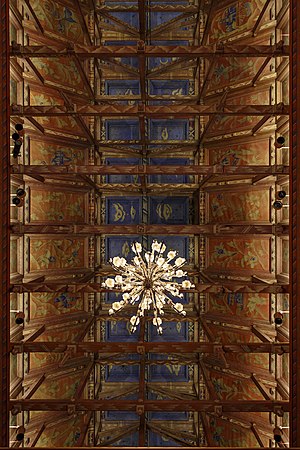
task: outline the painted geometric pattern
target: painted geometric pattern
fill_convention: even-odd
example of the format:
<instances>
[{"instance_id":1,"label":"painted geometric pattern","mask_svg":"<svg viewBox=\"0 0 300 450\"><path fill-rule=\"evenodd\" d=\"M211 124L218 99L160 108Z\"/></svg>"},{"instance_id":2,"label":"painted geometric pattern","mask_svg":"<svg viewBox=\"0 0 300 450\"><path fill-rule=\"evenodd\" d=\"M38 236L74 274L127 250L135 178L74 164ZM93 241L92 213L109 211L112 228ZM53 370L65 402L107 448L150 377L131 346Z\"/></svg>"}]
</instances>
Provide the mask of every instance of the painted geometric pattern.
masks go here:
<instances>
[{"instance_id":1,"label":"painted geometric pattern","mask_svg":"<svg viewBox=\"0 0 300 450\"><path fill-rule=\"evenodd\" d=\"M211 269L236 269L245 270L253 272L257 270L265 271L269 271L270 257L270 244L269 239L261 239L255 238L251 239L243 238L231 238L227 237L217 238L213 237L208 239L208 256L207 267Z\"/></svg>"},{"instance_id":2,"label":"painted geometric pattern","mask_svg":"<svg viewBox=\"0 0 300 450\"><path fill-rule=\"evenodd\" d=\"M209 192L209 218L210 222L223 223L227 223L241 221L269 222L270 218L270 213L266 205L270 204L270 191L262 188L261 190L256 190L245 192L236 192L225 190L221 192Z\"/></svg>"},{"instance_id":3,"label":"painted geometric pattern","mask_svg":"<svg viewBox=\"0 0 300 450\"><path fill-rule=\"evenodd\" d=\"M224 144L224 142L220 143L220 146L212 147L208 147L210 164L235 165L265 165L269 164L269 138L263 138L258 141L253 142L230 144Z\"/></svg>"},{"instance_id":4,"label":"painted geometric pattern","mask_svg":"<svg viewBox=\"0 0 300 450\"><path fill-rule=\"evenodd\" d=\"M210 312L223 315L228 315L258 319L262 320L269 315L269 294L255 293L219 293L215 294L210 294L207 296L208 300L207 305L207 311Z\"/></svg>"},{"instance_id":5,"label":"painted geometric pattern","mask_svg":"<svg viewBox=\"0 0 300 450\"><path fill-rule=\"evenodd\" d=\"M35 165L43 164L44 165L71 165L69 164L83 165L85 162L85 154L87 154L87 150L68 146L64 146L57 144L39 141L31 138L30 143L30 164Z\"/></svg>"},{"instance_id":6,"label":"painted geometric pattern","mask_svg":"<svg viewBox=\"0 0 300 450\"><path fill-rule=\"evenodd\" d=\"M236 0L226 5L226 8L220 8L214 15L210 29L210 42L215 42L219 40L225 39L234 34L239 34L244 31L253 27L264 4L264 0Z\"/></svg>"},{"instance_id":7,"label":"painted geometric pattern","mask_svg":"<svg viewBox=\"0 0 300 450\"><path fill-rule=\"evenodd\" d=\"M83 299L82 294L76 294L64 292L54 294L50 293L30 293L30 315L31 319L55 315L66 314L83 310Z\"/></svg>"},{"instance_id":8,"label":"painted geometric pattern","mask_svg":"<svg viewBox=\"0 0 300 450\"><path fill-rule=\"evenodd\" d=\"M42 26L45 30L55 34L58 39L62 37L75 42L83 41L83 32L78 15L74 10L66 6L63 6L52 0L46 0L42 2L38 0L30 0L30 3Z\"/></svg>"},{"instance_id":9,"label":"painted geometric pattern","mask_svg":"<svg viewBox=\"0 0 300 450\"><path fill-rule=\"evenodd\" d=\"M52 222L50 221L56 222L85 223L86 205L86 194L78 192L62 191L48 191L44 189L31 188L30 193L30 222Z\"/></svg>"},{"instance_id":10,"label":"painted geometric pattern","mask_svg":"<svg viewBox=\"0 0 300 450\"><path fill-rule=\"evenodd\" d=\"M84 267L84 248L85 238L67 239L32 238L30 240L30 271L49 269L63 269Z\"/></svg>"}]
</instances>

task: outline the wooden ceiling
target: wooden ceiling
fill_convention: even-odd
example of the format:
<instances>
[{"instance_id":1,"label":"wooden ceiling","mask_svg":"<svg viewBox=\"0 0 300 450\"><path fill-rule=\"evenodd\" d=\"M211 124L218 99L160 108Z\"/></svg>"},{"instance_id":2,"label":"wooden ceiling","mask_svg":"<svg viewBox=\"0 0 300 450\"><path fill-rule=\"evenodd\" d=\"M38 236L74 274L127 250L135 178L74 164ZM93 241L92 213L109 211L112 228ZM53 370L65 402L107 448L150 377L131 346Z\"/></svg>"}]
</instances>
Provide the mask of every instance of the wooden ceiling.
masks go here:
<instances>
[{"instance_id":1,"label":"wooden ceiling","mask_svg":"<svg viewBox=\"0 0 300 450\"><path fill-rule=\"evenodd\" d=\"M27 192L20 207L11 207L11 423L10 440L15 447L17 426L25 426L25 446L35 447L98 446L180 446L267 447L274 444L274 427L283 427L280 447L288 444L289 404L289 335L288 196L279 211L272 208L280 190L288 192L289 70L288 0L117 1L113 0L10 0L11 79L11 132L19 122L25 126L20 157L11 159L11 193L21 186ZM184 297L187 317L174 317L171 310L165 313L163 337L157 336L149 315L141 324L137 333L131 336L126 323L134 309L129 309L112 318L107 312L118 293L108 293L100 283L113 272L107 259L118 254L131 258L130 244L138 239L146 249L154 238L160 238L187 259L186 269L196 288ZM25 312L25 324L15 324L16 311ZM274 313L282 311L283 324L275 325ZM275 144L279 135L285 138L284 146Z\"/></svg>"}]
</instances>

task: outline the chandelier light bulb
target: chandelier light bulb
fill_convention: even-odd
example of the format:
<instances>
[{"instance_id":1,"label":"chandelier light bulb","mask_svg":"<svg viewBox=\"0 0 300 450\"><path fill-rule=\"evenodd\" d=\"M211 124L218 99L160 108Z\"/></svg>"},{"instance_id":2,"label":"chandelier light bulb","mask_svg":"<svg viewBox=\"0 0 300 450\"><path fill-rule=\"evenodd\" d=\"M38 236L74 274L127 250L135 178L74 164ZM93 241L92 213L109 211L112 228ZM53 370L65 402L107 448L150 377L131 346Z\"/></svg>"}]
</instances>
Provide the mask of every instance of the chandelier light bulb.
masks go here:
<instances>
[{"instance_id":1,"label":"chandelier light bulb","mask_svg":"<svg viewBox=\"0 0 300 450\"><path fill-rule=\"evenodd\" d=\"M176 251L170 250L165 258L166 244L154 240L151 246L151 252L146 252L142 255L142 245L137 242L132 244L132 250L135 255L131 263L128 263L125 258L117 257L111 258L109 262L118 274L113 278L109 278L102 284L104 288L112 289L116 289L122 292L122 300L113 302L109 311L109 316L119 312L128 305L138 305L136 313L130 319L130 332L135 332L140 321L140 317L144 317L146 311L153 309L153 316L152 323L157 329L158 334L162 334L163 329L162 326L165 304L169 305L175 312L182 316L187 316L182 303L178 302L174 303L170 296L175 297L179 299L183 298L183 294L179 292L181 288L187 290L195 287L189 280L177 281L176 279L185 277L188 274L180 268L186 263L185 258L179 257ZM176 258L175 263L169 263Z\"/></svg>"}]
</instances>

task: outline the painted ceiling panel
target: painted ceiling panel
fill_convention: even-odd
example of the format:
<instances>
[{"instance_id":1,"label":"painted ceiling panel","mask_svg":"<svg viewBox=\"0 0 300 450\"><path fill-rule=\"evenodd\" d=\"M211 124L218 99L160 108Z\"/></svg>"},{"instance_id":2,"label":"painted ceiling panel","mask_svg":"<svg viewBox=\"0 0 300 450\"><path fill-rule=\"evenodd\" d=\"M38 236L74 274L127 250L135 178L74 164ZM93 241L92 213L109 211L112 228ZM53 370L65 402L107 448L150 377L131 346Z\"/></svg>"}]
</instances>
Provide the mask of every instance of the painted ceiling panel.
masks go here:
<instances>
[{"instance_id":1,"label":"painted ceiling panel","mask_svg":"<svg viewBox=\"0 0 300 450\"><path fill-rule=\"evenodd\" d=\"M75 398L76 402L97 400L121 402L119 409L80 412L76 409L25 413L23 419L29 437L25 444L41 447L108 446L150 447L203 446L256 447L272 445L274 423L285 426L289 419L264 412L219 412L220 401L227 400L234 406L240 401L288 398L289 355L273 355L274 350L250 352L246 344L256 344L269 349L268 345L287 341L289 316L284 312L282 328L274 326L274 312L289 310L288 294L277 294L275 288L288 274L288 240L286 235L274 236L275 227L288 219L286 210L276 217L272 205L275 192L288 188L286 172L282 171L278 180L274 164L284 164L284 156L275 155L276 136L289 134L285 115L225 114L227 106L234 105L246 109L252 105L271 107L287 98L287 68L283 57L260 55L260 47L281 40L281 24L275 29L275 13L287 17L272 0L259 20L265 0L175 1L118 1L22 0L18 6L21 22L12 10L11 40L37 46L53 55L45 57L35 54L22 62L22 55L12 59L11 103L35 106L66 106L64 115L46 114L24 118L24 137L20 157L12 164L45 166L42 179L37 171L24 176L16 170L13 193L19 185L26 188L25 208L14 208L12 219L29 230L25 237L13 236L11 247L11 270L17 281L11 307L25 312L25 325L18 329L12 314L13 340L22 339L30 345L59 344L57 351L30 351L12 358L12 383L26 374L14 398L39 400ZM121 300L121 292L104 292L100 284L113 273L108 260L118 255L130 260L134 255L130 246L135 240L148 250L155 238L187 259L186 269L196 288L182 299L188 315L174 319L167 306L160 336L148 316L131 335L128 320L135 306L112 318L108 313L112 302ZM211 400L220 400L208 413L193 411L182 402ZM108 106L106 115L84 116L77 112L80 106ZM252 48L251 56L232 51L231 56L223 56L220 43ZM102 166L136 166L136 173L105 173ZM207 44L212 53L206 58L188 53L190 48ZM116 114L114 104L137 107L137 115ZM206 115L184 113L186 107L209 107L214 114ZM163 166L176 167L175 173L144 174L148 166L159 171ZM135 55L109 54L111 46L139 51ZM58 228L68 224L70 232L46 234L48 224ZM91 44L96 52L104 46L108 55L97 58L88 54ZM137 410L124 411L121 404L126 400L136 401ZM187 49L183 57L172 56L168 46ZM208 353L195 349L194 345L217 345ZM223 351L222 345L239 345L240 352ZM145 113L145 105L160 107L156 115ZM255 166L267 166L268 174L256 174ZM233 168L245 168L248 174L226 173ZM270 233L261 233L259 226L275 225ZM154 402L153 411L143 411L144 402ZM167 412L157 402L164 400L172 406ZM12 115L12 129L23 118ZM189 166L201 167L203 171L188 173ZM177 111L174 115L163 107L169 105ZM144 53L144 49L153 46L151 55ZM12 425L21 419L11 416ZM234 227L243 224L243 232Z\"/></svg>"}]
</instances>

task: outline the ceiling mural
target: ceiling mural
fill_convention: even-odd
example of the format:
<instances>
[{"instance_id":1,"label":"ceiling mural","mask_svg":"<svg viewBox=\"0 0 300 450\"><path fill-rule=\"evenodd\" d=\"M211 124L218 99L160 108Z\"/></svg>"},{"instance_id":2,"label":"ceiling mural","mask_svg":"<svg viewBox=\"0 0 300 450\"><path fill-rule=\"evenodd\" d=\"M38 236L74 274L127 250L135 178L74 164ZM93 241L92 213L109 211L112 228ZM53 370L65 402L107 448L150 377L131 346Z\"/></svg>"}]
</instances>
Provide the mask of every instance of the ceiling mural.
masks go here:
<instances>
[{"instance_id":1,"label":"ceiling mural","mask_svg":"<svg viewBox=\"0 0 300 450\"><path fill-rule=\"evenodd\" d=\"M288 426L289 370L288 339L288 158L285 150L288 146L288 47L280 42L285 37L288 9L280 0L128 1L97 0L11 0L11 111L12 149L16 146L20 156L11 157L12 173L11 242L11 397L14 408L10 414L11 426L25 426L24 446L52 448L75 447L275 447L273 428ZM171 297L184 305L186 316L175 315L170 303L165 305L161 335L149 310L131 334L130 317L137 312L133 303L111 316L109 310L124 300L116 285L110 292L102 282L115 275L110 259L118 257L131 261L136 255L131 247L135 241L147 253L155 239L186 260L176 279L191 281L195 286ZM287 435L283 427L281 445ZM274 201L282 202L276 211Z\"/></svg>"}]
</instances>

